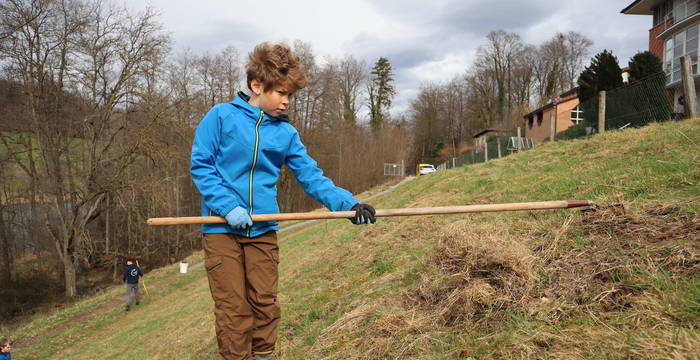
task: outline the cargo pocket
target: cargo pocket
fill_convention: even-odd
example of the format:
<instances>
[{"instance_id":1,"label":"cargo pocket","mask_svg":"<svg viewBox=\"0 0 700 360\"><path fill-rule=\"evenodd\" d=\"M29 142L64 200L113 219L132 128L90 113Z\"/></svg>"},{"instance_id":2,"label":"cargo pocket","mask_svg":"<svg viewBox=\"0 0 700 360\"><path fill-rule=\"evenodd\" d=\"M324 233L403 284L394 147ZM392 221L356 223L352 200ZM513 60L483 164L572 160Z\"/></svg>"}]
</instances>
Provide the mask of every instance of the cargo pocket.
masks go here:
<instances>
[{"instance_id":1,"label":"cargo pocket","mask_svg":"<svg viewBox=\"0 0 700 360\"><path fill-rule=\"evenodd\" d=\"M233 290L226 280L226 275L223 269L221 256L211 256L213 257L206 258L204 263L207 273L211 293L214 300L224 299L231 296L230 292Z\"/></svg>"},{"instance_id":2,"label":"cargo pocket","mask_svg":"<svg viewBox=\"0 0 700 360\"><path fill-rule=\"evenodd\" d=\"M207 271L208 272L213 270L218 267L222 264L222 261L221 256L212 256L210 257L205 259L204 264Z\"/></svg>"}]
</instances>

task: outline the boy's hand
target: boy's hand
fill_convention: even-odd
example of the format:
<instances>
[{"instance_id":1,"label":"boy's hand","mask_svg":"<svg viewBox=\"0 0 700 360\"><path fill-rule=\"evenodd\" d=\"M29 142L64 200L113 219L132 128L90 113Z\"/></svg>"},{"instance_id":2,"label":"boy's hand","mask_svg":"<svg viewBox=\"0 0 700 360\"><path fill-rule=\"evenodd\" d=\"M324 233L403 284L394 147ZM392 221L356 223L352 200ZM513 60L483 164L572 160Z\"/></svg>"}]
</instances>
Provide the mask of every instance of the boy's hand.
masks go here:
<instances>
[{"instance_id":1,"label":"boy's hand","mask_svg":"<svg viewBox=\"0 0 700 360\"><path fill-rule=\"evenodd\" d=\"M367 224L374 224L376 221L375 215L376 213L374 208L370 205L366 204L358 203L351 208L351 210L355 211L355 216L350 219L352 223L356 225Z\"/></svg>"},{"instance_id":2,"label":"boy's hand","mask_svg":"<svg viewBox=\"0 0 700 360\"><path fill-rule=\"evenodd\" d=\"M228 224L235 229L244 229L248 227L252 226L253 222L247 211L243 207L237 206L226 215L225 218Z\"/></svg>"}]
</instances>

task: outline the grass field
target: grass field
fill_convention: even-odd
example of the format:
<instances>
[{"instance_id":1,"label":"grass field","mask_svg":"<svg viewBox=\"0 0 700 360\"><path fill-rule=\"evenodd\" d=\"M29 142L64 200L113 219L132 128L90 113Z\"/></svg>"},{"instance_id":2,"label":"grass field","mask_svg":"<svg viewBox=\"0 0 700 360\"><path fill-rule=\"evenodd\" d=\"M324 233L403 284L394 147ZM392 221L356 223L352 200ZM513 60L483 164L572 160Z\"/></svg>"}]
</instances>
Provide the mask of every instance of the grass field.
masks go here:
<instances>
[{"instance_id":1,"label":"grass field","mask_svg":"<svg viewBox=\"0 0 700 360\"><path fill-rule=\"evenodd\" d=\"M416 207L589 198L602 206L595 212L568 210L381 219L374 226L353 226L347 221L318 222L305 229L281 234L280 299L283 312L277 352L280 359L457 359L461 358L672 359L700 359L700 120L695 120L608 133L588 139L544 144L534 150L490 162L422 176L371 202L378 208ZM10 334L17 340L14 355L17 359L217 359L211 302L204 267L197 267L187 274L178 274L176 265L147 273L150 296L145 296L140 306L125 314L122 307L122 284L54 313L36 317ZM188 258L191 264L201 263L201 253ZM606 205L624 203L625 212Z\"/></svg>"}]
</instances>

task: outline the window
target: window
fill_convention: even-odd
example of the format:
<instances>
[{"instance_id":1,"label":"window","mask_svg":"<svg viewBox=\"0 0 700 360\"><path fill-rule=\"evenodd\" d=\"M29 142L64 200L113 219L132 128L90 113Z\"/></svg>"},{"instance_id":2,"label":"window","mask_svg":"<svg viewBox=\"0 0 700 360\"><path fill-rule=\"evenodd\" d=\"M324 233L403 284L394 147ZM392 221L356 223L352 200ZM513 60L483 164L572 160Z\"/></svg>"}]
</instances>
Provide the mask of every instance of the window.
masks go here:
<instances>
[{"instance_id":1,"label":"window","mask_svg":"<svg viewBox=\"0 0 700 360\"><path fill-rule=\"evenodd\" d=\"M664 23L673 17L673 1L666 1L654 9L653 24L654 27Z\"/></svg>"},{"instance_id":2,"label":"window","mask_svg":"<svg viewBox=\"0 0 700 360\"><path fill-rule=\"evenodd\" d=\"M543 118L543 112L538 112L537 115L537 125L539 128L542 124Z\"/></svg>"},{"instance_id":3,"label":"window","mask_svg":"<svg viewBox=\"0 0 700 360\"><path fill-rule=\"evenodd\" d=\"M527 124L529 129L532 129L534 124L534 119L531 115L529 118L528 116L528 120Z\"/></svg>"},{"instance_id":4,"label":"window","mask_svg":"<svg viewBox=\"0 0 700 360\"><path fill-rule=\"evenodd\" d=\"M674 83L681 80L681 76L680 57L687 55L691 57L691 70L694 75L698 75L698 49L700 28L700 24L695 24L685 30L676 34L665 42L664 59L664 67L667 77L667 83Z\"/></svg>"},{"instance_id":5,"label":"window","mask_svg":"<svg viewBox=\"0 0 700 360\"><path fill-rule=\"evenodd\" d=\"M583 121L583 111L581 110L580 105L577 105L576 107L571 110L571 120L574 124L578 125L579 124Z\"/></svg>"},{"instance_id":6,"label":"window","mask_svg":"<svg viewBox=\"0 0 700 360\"><path fill-rule=\"evenodd\" d=\"M689 17L698 13L699 6L700 0L675 0L675 4L673 12L674 23L677 23Z\"/></svg>"}]
</instances>

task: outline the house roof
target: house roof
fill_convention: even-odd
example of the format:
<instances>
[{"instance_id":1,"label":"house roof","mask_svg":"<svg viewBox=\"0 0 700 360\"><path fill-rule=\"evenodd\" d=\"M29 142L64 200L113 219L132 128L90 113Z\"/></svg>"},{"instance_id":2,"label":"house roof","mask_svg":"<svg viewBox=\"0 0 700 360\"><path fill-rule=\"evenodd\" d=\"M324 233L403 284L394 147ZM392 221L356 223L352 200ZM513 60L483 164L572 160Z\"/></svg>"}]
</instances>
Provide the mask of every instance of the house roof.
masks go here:
<instances>
[{"instance_id":1,"label":"house roof","mask_svg":"<svg viewBox=\"0 0 700 360\"><path fill-rule=\"evenodd\" d=\"M621 11L621 13L625 14L644 15L654 15L653 9L657 6L664 2L666 0L636 0Z\"/></svg>"},{"instance_id":2,"label":"house roof","mask_svg":"<svg viewBox=\"0 0 700 360\"><path fill-rule=\"evenodd\" d=\"M574 94L575 94L579 91L580 87L575 87L559 95L560 100L556 100L549 103L528 113L522 116L524 118L528 118L536 113L541 112L554 106L561 103L565 103L574 99L575 98L566 98Z\"/></svg>"},{"instance_id":3,"label":"house roof","mask_svg":"<svg viewBox=\"0 0 700 360\"><path fill-rule=\"evenodd\" d=\"M560 93L559 99L564 98L574 94L578 95L578 90L579 92L580 88L581 87L577 86L561 94Z\"/></svg>"},{"instance_id":4,"label":"house roof","mask_svg":"<svg viewBox=\"0 0 700 360\"><path fill-rule=\"evenodd\" d=\"M547 104L530 112L524 115L523 114L523 118L528 118L536 113L541 112L556 105L558 103L556 102L551 102Z\"/></svg>"},{"instance_id":5,"label":"house roof","mask_svg":"<svg viewBox=\"0 0 700 360\"><path fill-rule=\"evenodd\" d=\"M478 138L488 133L494 132L495 133L510 133L509 131L501 129L492 128L488 128L483 130L473 135L473 138Z\"/></svg>"}]
</instances>

